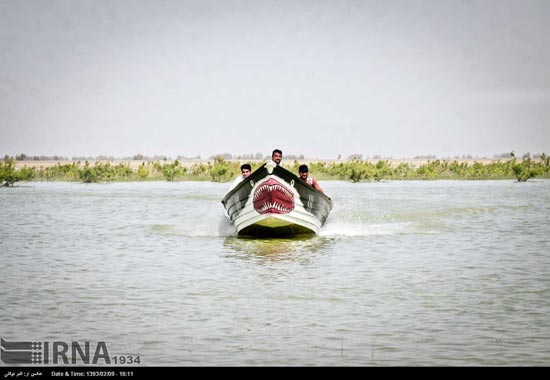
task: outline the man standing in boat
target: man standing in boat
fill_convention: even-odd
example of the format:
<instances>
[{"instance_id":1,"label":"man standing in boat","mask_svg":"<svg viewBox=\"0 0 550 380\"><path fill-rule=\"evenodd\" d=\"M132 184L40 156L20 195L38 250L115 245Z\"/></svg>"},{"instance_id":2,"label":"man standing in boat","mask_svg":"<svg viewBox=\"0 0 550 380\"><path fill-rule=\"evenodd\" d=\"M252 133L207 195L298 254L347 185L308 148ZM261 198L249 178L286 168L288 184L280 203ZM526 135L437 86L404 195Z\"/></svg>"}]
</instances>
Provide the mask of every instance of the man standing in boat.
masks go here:
<instances>
[{"instance_id":1,"label":"man standing in boat","mask_svg":"<svg viewBox=\"0 0 550 380\"><path fill-rule=\"evenodd\" d=\"M241 171L241 175L236 178L235 179L231 185L228 191L229 192L230 191L237 186L237 185L251 174L251 165L247 163L242 165L241 165L240 169ZM224 201L222 198L221 202L224 203Z\"/></svg>"},{"instance_id":2,"label":"man standing in boat","mask_svg":"<svg viewBox=\"0 0 550 380\"><path fill-rule=\"evenodd\" d=\"M282 160L282 151L278 149L274 149L272 153L272 158L270 159L278 165L280 165L280 164Z\"/></svg>"},{"instance_id":3,"label":"man standing in boat","mask_svg":"<svg viewBox=\"0 0 550 380\"><path fill-rule=\"evenodd\" d=\"M313 187L317 190L323 193L323 191L319 184L317 180L316 180L312 177L308 177L308 166L304 164L299 166L299 174L300 178L308 184Z\"/></svg>"},{"instance_id":4,"label":"man standing in boat","mask_svg":"<svg viewBox=\"0 0 550 380\"><path fill-rule=\"evenodd\" d=\"M247 163L241 165L240 169L241 171L241 175L236 178L233 182L229 190L230 190L236 187L237 185L251 174L251 165Z\"/></svg>"}]
</instances>

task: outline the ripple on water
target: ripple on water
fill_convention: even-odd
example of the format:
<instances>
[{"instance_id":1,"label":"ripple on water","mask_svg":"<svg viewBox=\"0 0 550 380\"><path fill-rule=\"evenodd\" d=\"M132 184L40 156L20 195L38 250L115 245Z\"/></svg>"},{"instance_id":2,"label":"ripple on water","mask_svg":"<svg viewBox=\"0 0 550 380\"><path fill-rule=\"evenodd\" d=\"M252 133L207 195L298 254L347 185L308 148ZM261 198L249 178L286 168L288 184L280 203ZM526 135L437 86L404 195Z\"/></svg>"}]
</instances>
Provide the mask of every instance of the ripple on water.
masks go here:
<instances>
[{"instance_id":1,"label":"ripple on water","mask_svg":"<svg viewBox=\"0 0 550 380\"><path fill-rule=\"evenodd\" d=\"M0 205L5 216L0 223L0 303L7 312L0 314L5 340L34 340L79 339L104 340L121 352L139 352L145 365L548 365L549 361L550 270L546 252L550 251L548 212L550 181L542 180L528 187L509 181L421 181L352 184L335 181L322 184L334 201L334 209L319 236L295 239L238 239L219 202L228 184L204 183L132 183L83 185L54 183L32 183L27 187L0 191Z\"/></svg>"}]
</instances>

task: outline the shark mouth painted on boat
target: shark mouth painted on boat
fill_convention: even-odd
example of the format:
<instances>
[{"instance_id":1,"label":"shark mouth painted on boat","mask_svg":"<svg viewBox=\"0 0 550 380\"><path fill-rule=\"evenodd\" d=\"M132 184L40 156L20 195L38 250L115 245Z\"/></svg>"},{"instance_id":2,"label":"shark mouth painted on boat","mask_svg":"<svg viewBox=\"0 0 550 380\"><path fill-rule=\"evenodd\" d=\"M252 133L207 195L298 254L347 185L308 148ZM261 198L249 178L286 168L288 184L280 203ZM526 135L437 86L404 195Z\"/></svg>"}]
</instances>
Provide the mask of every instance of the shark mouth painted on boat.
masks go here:
<instances>
[{"instance_id":1,"label":"shark mouth painted on boat","mask_svg":"<svg viewBox=\"0 0 550 380\"><path fill-rule=\"evenodd\" d=\"M272 177L258 186L254 193L253 200L253 204L256 211L261 214L273 213L278 214L284 214L288 213L294 209L294 196L293 192Z\"/></svg>"}]
</instances>

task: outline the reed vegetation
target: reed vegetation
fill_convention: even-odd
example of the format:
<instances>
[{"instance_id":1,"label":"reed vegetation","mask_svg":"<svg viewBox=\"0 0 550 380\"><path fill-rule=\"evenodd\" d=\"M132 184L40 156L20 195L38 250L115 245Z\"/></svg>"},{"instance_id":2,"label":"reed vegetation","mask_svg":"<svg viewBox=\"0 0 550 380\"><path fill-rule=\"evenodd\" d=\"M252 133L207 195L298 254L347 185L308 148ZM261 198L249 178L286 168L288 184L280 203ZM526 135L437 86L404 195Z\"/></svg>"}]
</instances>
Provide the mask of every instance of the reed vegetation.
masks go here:
<instances>
[{"instance_id":1,"label":"reed vegetation","mask_svg":"<svg viewBox=\"0 0 550 380\"><path fill-rule=\"evenodd\" d=\"M439 180L443 179L464 180L513 179L522 182L534 177L550 178L550 158L544 154L535 160L527 156L521 159L499 160L488 163L475 162L471 163L438 159L430 160L417 167L405 162L394 164L388 160L373 162L356 158L348 161L328 162L309 162L310 173L320 180L343 180L353 182L393 180ZM124 181L190 181L204 181L225 182L230 181L240 174L240 166L242 162L225 160L221 155L211 161L184 166L180 161L144 161L134 170L129 163L120 163L79 161L68 163L60 163L47 167L25 166L16 170L13 158L6 157L0 163L0 186L10 186L19 181L74 181L86 183ZM302 161L283 161L283 166L296 174ZM257 169L263 162L252 162L252 170Z\"/></svg>"}]
</instances>

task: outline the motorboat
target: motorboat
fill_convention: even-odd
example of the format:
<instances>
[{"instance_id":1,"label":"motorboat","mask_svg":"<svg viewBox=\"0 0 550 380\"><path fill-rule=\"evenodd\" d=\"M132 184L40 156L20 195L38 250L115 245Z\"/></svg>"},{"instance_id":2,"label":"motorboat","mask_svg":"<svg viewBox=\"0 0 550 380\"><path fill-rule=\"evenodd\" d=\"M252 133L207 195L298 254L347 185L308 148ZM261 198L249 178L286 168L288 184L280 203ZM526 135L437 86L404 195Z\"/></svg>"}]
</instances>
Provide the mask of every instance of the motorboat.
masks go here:
<instances>
[{"instance_id":1,"label":"motorboat","mask_svg":"<svg viewBox=\"0 0 550 380\"><path fill-rule=\"evenodd\" d=\"M314 188L296 175L270 160L252 173L226 194L222 202L225 208L227 215L233 223L239 236L262 236L284 237L298 235L317 234L325 223L332 209L332 201L330 197Z\"/></svg>"}]
</instances>

